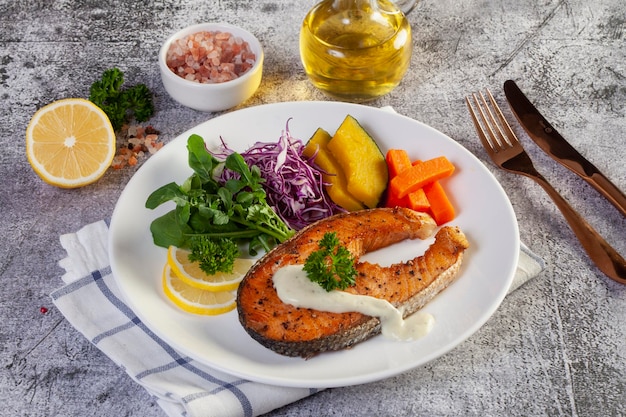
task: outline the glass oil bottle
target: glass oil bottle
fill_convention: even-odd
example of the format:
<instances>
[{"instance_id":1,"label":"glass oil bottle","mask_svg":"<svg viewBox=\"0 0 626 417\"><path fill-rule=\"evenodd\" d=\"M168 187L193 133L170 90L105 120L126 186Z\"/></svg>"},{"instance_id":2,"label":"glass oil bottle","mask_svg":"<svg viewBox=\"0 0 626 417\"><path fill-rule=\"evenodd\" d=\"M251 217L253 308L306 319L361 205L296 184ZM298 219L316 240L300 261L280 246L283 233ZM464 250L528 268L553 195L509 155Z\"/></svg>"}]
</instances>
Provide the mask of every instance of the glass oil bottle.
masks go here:
<instances>
[{"instance_id":1,"label":"glass oil bottle","mask_svg":"<svg viewBox=\"0 0 626 417\"><path fill-rule=\"evenodd\" d=\"M398 85L409 67L412 51L411 28L406 16L390 0L325 0L310 10L303 22L300 35L300 54L305 71L314 85L329 96L343 101L358 102L366 102L389 93Z\"/></svg>"}]
</instances>

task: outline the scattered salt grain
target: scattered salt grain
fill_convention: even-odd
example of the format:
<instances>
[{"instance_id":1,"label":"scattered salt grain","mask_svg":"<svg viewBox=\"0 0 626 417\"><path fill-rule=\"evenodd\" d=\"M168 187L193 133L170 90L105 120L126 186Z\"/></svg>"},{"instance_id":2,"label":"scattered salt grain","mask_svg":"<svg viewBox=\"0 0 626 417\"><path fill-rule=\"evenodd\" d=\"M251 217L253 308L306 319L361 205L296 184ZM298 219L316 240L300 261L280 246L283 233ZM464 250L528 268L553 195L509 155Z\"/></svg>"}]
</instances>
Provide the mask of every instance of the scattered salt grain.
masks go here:
<instances>
[{"instance_id":1,"label":"scattered salt grain","mask_svg":"<svg viewBox=\"0 0 626 417\"><path fill-rule=\"evenodd\" d=\"M118 150L114 158L111 166L115 169L121 169L127 166L134 166L143 158L147 155L151 155L157 152L163 145L158 139L159 132L151 126L144 127L137 125L129 126L124 124L117 138L118 146Z\"/></svg>"},{"instance_id":2,"label":"scattered salt grain","mask_svg":"<svg viewBox=\"0 0 626 417\"><path fill-rule=\"evenodd\" d=\"M177 75L188 80L200 83L219 83L228 81L238 78L252 67L256 60L256 56L251 50L249 44L241 38L227 32L213 31L203 31L188 35L184 38L173 41L166 54L166 64Z\"/></svg>"}]
</instances>

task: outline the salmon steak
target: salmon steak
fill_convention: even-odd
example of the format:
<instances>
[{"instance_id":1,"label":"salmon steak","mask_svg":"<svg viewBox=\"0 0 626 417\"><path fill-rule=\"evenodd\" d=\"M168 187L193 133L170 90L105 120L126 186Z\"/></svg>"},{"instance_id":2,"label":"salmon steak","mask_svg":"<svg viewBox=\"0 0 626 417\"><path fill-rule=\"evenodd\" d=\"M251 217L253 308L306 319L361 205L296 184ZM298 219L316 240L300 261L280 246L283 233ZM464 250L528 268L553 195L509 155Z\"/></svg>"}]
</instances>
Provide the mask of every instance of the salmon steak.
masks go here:
<instances>
[{"instance_id":1,"label":"salmon steak","mask_svg":"<svg viewBox=\"0 0 626 417\"><path fill-rule=\"evenodd\" d=\"M276 271L288 265L303 265L310 254L319 249L319 243L325 233L335 232L339 240L355 257L356 283L344 291L355 294L366 295L386 300L402 311L404 318L420 309L454 280L458 273L464 253L469 244L464 234L456 227L444 226L436 233L434 241L424 253L409 260L386 266L358 261L362 255L408 239L427 239L438 229L433 219L427 214L403 208L376 208L335 215L309 225L259 259L248 272L240 284L237 295L237 308L240 322L250 336L264 346L282 355L309 358L323 352L348 348L381 332L380 319L357 312L336 313L296 307L282 302L274 288L273 277Z\"/></svg>"}]
</instances>

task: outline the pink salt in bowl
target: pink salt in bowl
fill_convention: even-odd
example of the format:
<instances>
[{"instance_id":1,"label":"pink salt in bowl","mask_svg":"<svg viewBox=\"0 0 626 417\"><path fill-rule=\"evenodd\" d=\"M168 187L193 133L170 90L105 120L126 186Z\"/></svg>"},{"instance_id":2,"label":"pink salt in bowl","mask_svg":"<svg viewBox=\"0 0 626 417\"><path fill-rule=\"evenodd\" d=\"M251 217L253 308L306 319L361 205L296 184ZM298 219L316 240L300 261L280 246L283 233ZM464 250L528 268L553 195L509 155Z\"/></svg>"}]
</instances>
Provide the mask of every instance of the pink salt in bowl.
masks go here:
<instances>
[{"instance_id":1,"label":"pink salt in bowl","mask_svg":"<svg viewBox=\"0 0 626 417\"><path fill-rule=\"evenodd\" d=\"M215 112L229 109L243 103L255 93L261 82L264 57L262 46L256 37L248 31L226 23L203 23L187 27L172 35L162 46L159 53L159 64L162 82L169 95L177 102L193 109L206 112Z\"/></svg>"}]
</instances>

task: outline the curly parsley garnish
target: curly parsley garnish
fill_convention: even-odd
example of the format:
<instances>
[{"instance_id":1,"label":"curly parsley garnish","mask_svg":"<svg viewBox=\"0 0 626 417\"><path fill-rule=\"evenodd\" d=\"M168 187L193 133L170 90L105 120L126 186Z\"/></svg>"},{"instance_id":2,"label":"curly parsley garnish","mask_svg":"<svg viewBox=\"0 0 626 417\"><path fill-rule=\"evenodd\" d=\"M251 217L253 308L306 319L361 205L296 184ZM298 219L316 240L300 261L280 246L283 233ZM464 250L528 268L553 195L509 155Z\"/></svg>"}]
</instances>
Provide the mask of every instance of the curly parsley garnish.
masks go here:
<instances>
[{"instance_id":1,"label":"curly parsley garnish","mask_svg":"<svg viewBox=\"0 0 626 417\"><path fill-rule=\"evenodd\" d=\"M112 68L103 72L101 80L96 81L91 85L89 100L102 109L108 116L115 131L119 131L124 123L133 115L137 121L142 122L146 121L154 114L154 106L152 98L152 94L145 84L139 84L127 88L123 88L124 78L124 73L117 68Z\"/></svg>"},{"instance_id":2,"label":"curly parsley garnish","mask_svg":"<svg viewBox=\"0 0 626 417\"><path fill-rule=\"evenodd\" d=\"M235 241L229 238L213 238L199 234L191 239L191 252L188 259L193 262L198 262L200 269L210 276L218 272L232 273L235 259L239 256L239 248Z\"/></svg>"},{"instance_id":3,"label":"curly parsley garnish","mask_svg":"<svg viewBox=\"0 0 626 417\"><path fill-rule=\"evenodd\" d=\"M304 265L304 270L311 281L316 282L327 291L331 291L335 289L343 290L355 284L356 273L355 264L355 259L345 246L340 245L340 242L335 232L327 232L320 241L319 245L320 249L310 254L307 258Z\"/></svg>"}]
</instances>

